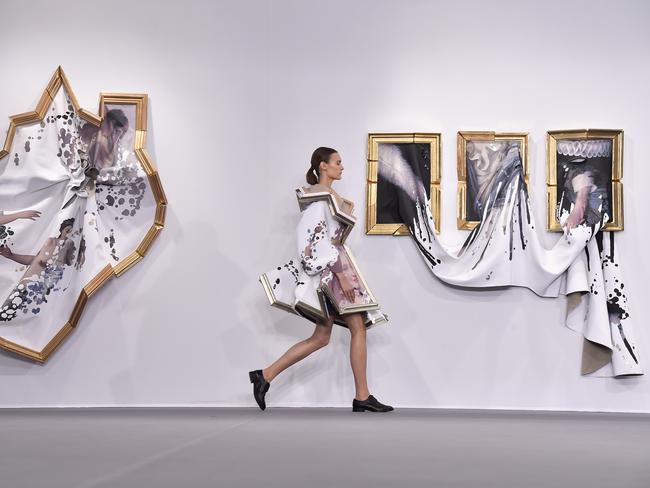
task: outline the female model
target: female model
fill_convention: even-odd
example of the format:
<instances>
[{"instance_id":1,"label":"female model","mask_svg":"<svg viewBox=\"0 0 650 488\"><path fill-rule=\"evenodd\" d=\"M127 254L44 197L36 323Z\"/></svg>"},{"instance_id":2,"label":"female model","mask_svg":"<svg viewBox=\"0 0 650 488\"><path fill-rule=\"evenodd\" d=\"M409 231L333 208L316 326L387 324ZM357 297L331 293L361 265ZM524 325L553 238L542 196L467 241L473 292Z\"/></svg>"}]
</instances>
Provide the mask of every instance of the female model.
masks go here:
<instances>
[{"instance_id":1,"label":"female model","mask_svg":"<svg viewBox=\"0 0 650 488\"><path fill-rule=\"evenodd\" d=\"M320 146L314 151L306 178L310 186L296 190L298 201L302 214L298 229L298 250L299 256L265 274L260 278L271 304L302 316L316 324L312 336L295 344L266 369L248 372L255 399L262 411L266 408L265 395L275 377L287 368L328 344L334 323L348 328L351 334L350 357L356 393L352 406L355 412L389 412L394 408L381 403L369 393L366 375L366 328L387 321L360 273L345 240L356 220L352 213L354 203L339 196L330 185L342 177L343 167L340 156L336 150Z\"/></svg>"}]
</instances>

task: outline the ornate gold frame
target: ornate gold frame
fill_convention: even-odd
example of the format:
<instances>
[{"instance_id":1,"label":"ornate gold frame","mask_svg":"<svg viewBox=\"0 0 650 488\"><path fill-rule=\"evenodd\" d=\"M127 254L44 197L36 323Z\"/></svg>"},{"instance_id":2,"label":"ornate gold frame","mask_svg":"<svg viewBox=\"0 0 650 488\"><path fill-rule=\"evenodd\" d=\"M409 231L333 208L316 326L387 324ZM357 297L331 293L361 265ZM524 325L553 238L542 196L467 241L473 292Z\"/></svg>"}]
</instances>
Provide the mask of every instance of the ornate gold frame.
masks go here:
<instances>
[{"instance_id":1,"label":"ornate gold frame","mask_svg":"<svg viewBox=\"0 0 650 488\"><path fill-rule=\"evenodd\" d=\"M63 341L76 327L87 302L106 282L115 276L120 276L143 258L164 226L167 201L158 173L151 158L146 151L147 111L148 98L146 94L126 93L122 94L112 93L100 93L99 116L80 107L63 69L59 65L37 104L35 110L11 116L8 130L4 145L0 152L0 160L8 155L18 126L42 121L60 88L64 87L76 111L81 118L97 126L101 124L105 105L123 104L136 106L136 133L134 143L134 150L137 158L147 175L156 204L156 211L152 225L136 249L116 266L108 264L84 286L68 319L59 331L41 351L33 350L16 343L0 338L0 348L39 362L44 363Z\"/></svg>"},{"instance_id":2,"label":"ornate gold frame","mask_svg":"<svg viewBox=\"0 0 650 488\"><path fill-rule=\"evenodd\" d=\"M556 130L547 132L547 166L546 170L547 176L547 231L563 231L555 213L557 194L557 141L568 139L612 139L612 220L604 226L602 230L613 231L619 231L624 230L623 187L622 181L623 171L623 130L617 129L573 129L569 130Z\"/></svg>"},{"instance_id":3,"label":"ornate gold frame","mask_svg":"<svg viewBox=\"0 0 650 488\"><path fill-rule=\"evenodd\" d=\"M378 157L378 144L383 143L429 143L431 147L431 162L430 191L431 211L435 221L435 232L440 232L440 211L441 205L440 184L441 168L440 164L441 138L440 133L373 133L368 135L368 151L366 223L366 235L410 235L408 228L404 223L382 224L377 224L377 209Z\"/></svg>"},{"instance_id":4,"label":"ornate gold frame","mask_svg":"<svg viewBox=\"0 0 650 488\"><path fill-rule=\"evenodd\" d=\"M467 220L467 208L466 204L467 198L466 146L468 141L490 141L507 140L520 141L521 147L522 163L526 185L529 183L528 142L528 133L524 132L504 132L482 131L459 131L457 134L457 173L458 177L457 190L457 228L461 230L473 230L480 222Z\"/></svg>"}]
</instances>

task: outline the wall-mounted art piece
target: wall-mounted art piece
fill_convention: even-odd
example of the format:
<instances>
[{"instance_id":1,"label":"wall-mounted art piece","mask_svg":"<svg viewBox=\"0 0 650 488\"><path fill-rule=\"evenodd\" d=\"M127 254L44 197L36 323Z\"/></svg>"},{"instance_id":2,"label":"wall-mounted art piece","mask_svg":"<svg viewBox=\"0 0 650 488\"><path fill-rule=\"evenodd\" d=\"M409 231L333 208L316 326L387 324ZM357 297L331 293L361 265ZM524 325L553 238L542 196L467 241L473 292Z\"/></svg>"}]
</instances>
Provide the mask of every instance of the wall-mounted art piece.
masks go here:
<instances>
[{"instance_id":1,"label":"wall-mounted art piece","mask_svg":"<svg viewBox=\"0 0 650 488\"><path fill-rule=\"evenodd\" d=\"M122 274L143 258L164 225L166 200L158 174L145 148L147 129L147 94L100 94L99 111L96 115L80 107L63 70L58 67L34 110L11 117L6 140L0 154L0 347L36 361L44 362L63 340L78 324L87 301L111 278Z\"/></svg>"},{"instance_id":2,"label":"wall-mounted art piece","mask_svg":"<svg viewBox=\"0 0 650 488\"><path fill-rule=\"evenodd\" d=\"M435 229L439 232L440 218L440 133L376 133L368 135L368 172L366 233L371 234L409 235L408 227L401 219L398 207L398 192L403 191L395 182L400 177L395 172L399 166L396 161L405 161L410 171L425 183L424 189L430 204L432 214L435 218Z\"/></svg>"},{"instance_id":3,"label":"wall-mounted art piece","mask_svg":"<svg viewBox=\"0 0 650 488\"><path fill-rule=\"evenodd\" d=\"M486 145L468 149L464 145L461 152L463 165L475 163L487 170L485 183L477 186L480 203L480 217L461 247L443 244L443 235L436 233L436 220L431 210L431 195L426 191L429 181L413 170L413 164L400 152L392 153L390 161L391 183L400 189L396 194L399 220L405 224L426 265L437 278L450 285L468 288L485 288L511 286L525 287L542 297L568 296L565 325L584 336L581 374L618 377L643 374L634 325L630 317L620 262L620 252L616 250L614 233L601 231L608 215L600 212L601 219L579 219L575 226L565 226L565 231L549 249L544 245L531 203L523 160L527 141L524 137L519 144ZM490 171L490 163L495 165L494 171ZM369 167L376 162L369 158Z\"/></svg>"},{"instance_id":4,"label":"wall-mounted art piece","mask_svg":"<svg viewBox=\"0 0 650 488\"><path fill-rule=\"evenodd\" d=\"M590 226L602 219L606 221L604 230L623 230L623 191L622 187L623 149L623 130L585 129L551 131L547 132L547 229L554 231L558 231L585 223Z\"/></svg>"},{"instance_id":5,"label":"wall-mounted art piece","mask_svg":"<svg viewBox=\"0 0 650 488\"><path fill-rule=\"evenodd\" d=\"M470 230L476 227L489 205L488 198L492 193L492 189L508 176L505 172L504 162L508 153L515 149L520 153L525 181L528 182L528 133L505 133L478 131L463 131L457 133L457 162L458 188L457 225L459 229L466 229Z\"/></svg>"}]
</instances>

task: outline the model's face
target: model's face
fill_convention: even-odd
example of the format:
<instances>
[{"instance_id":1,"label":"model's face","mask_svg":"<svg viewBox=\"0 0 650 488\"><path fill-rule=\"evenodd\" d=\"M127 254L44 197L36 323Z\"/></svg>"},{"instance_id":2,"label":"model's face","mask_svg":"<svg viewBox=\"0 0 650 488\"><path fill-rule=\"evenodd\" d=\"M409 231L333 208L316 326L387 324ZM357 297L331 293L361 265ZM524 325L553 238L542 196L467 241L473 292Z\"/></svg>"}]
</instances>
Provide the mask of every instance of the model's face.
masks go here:
<instances>
[{"instance_id":1,"label":"model's face","mask_svg":"<svg viewBox=\"0 0 650 488\"><path fill-rule=\"evenodd\" d=\"M334 153L330 155L328 162L321 162L320 165L321 175L327 175L330 180L340 180L344 169L341 158L339 153Z\"/></svg>"},{"instance_id":2,"label":"model's face","mask_svg":"<svg viewBox=\"0 0 650 488\"><path fill-rule=\"evenodd\" d=\"M60 238L63 239L67 239L68 236L72 228L71 226L67 226L63 228L60 234Z\"/></svg>"}]
</instances>

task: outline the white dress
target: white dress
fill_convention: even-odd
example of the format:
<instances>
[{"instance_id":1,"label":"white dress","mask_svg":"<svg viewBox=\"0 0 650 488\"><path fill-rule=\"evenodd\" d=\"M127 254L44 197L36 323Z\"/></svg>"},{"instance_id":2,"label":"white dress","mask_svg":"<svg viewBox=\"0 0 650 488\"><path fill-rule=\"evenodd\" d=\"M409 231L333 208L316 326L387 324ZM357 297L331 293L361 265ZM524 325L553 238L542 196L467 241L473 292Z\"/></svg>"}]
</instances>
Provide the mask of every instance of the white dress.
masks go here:
<instances>
[{"instance_id":1,"label":"white dress","mask_svg":"<svg viewBox=\"0 0 650 488\"><path fill-rule=\"evenodd\" d=\"M353 203L337 195L331 188L323 185L313 185L295 190L302 214L297 230L297 256L263 275L259 278L272 305L302 316L317 324L331 317L338 325L346 326L343 316L354 313L363 313L366 328L389 320L381 311L379 305L364 279L345 241L357 220L352 214ZM343 293L338 277L343 275L354 288L354 301L348 300Z\"/></svg>"}]
</instances>

